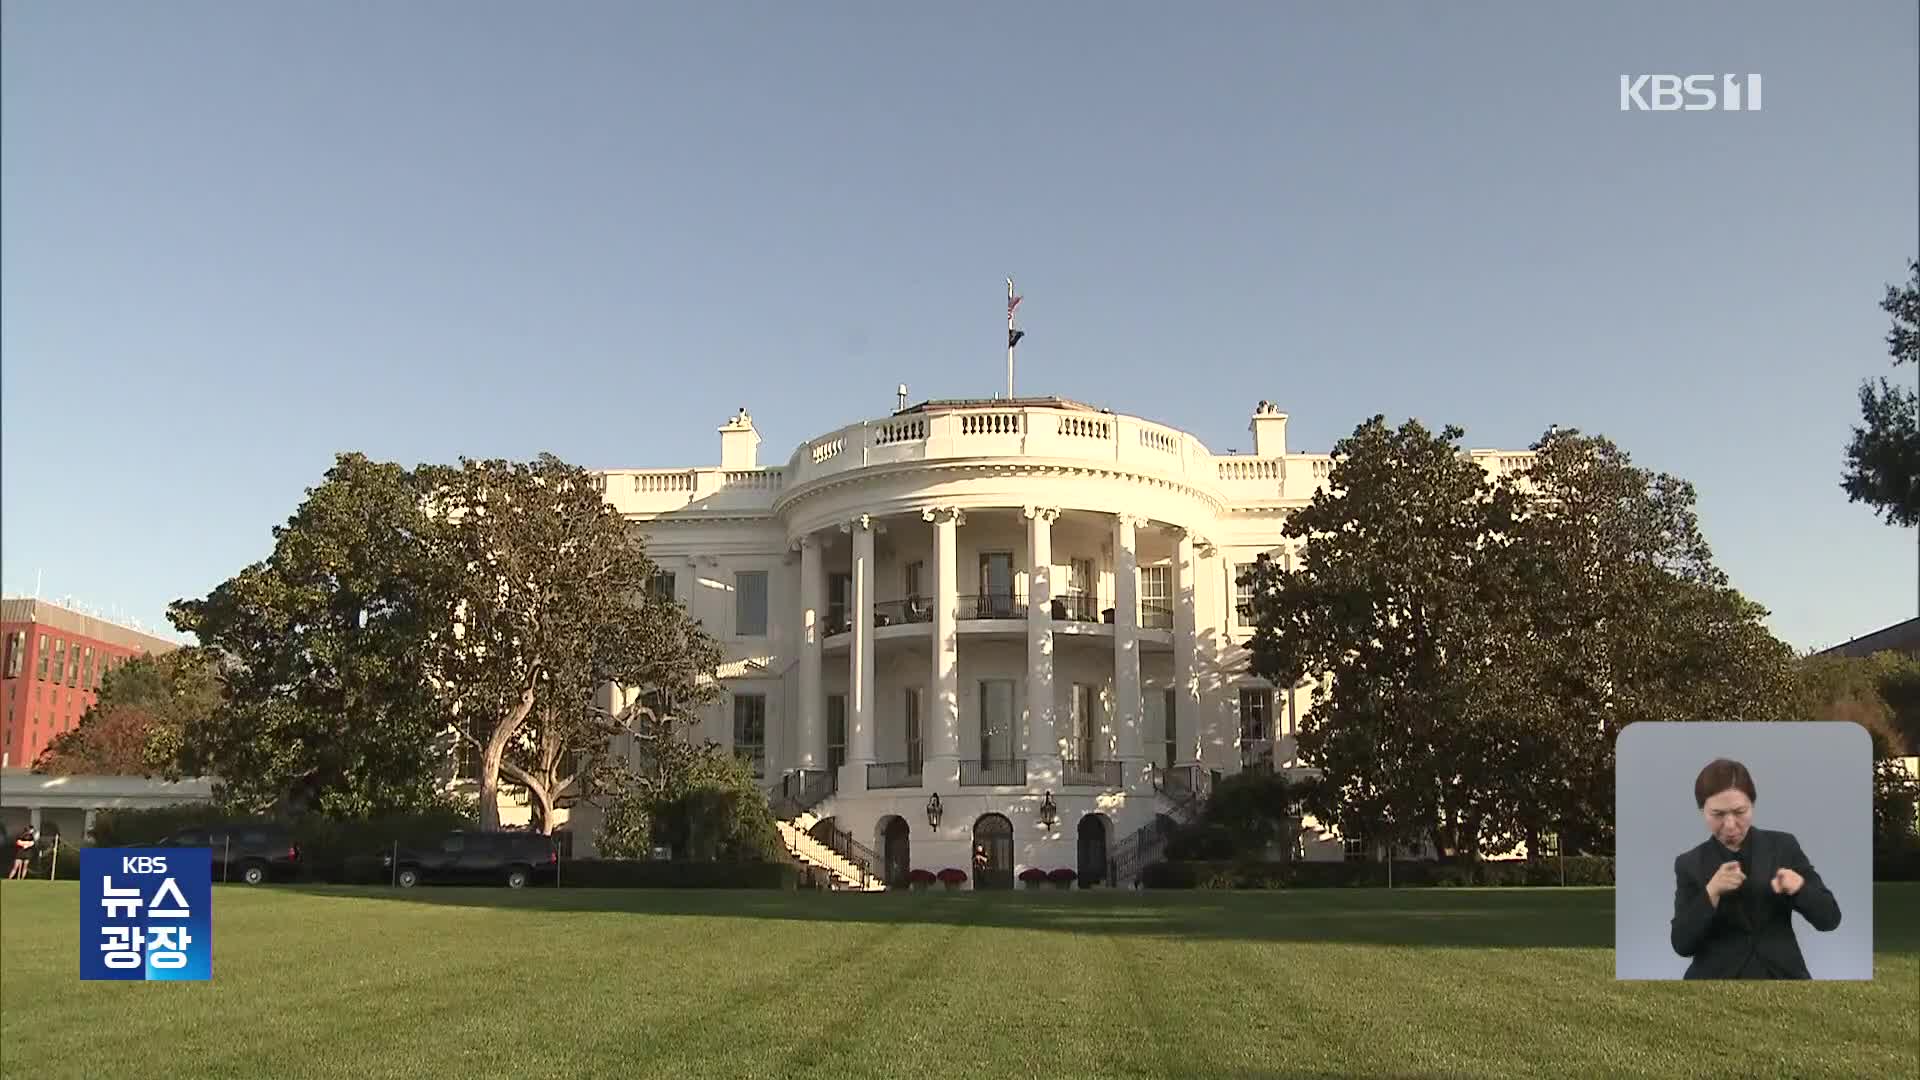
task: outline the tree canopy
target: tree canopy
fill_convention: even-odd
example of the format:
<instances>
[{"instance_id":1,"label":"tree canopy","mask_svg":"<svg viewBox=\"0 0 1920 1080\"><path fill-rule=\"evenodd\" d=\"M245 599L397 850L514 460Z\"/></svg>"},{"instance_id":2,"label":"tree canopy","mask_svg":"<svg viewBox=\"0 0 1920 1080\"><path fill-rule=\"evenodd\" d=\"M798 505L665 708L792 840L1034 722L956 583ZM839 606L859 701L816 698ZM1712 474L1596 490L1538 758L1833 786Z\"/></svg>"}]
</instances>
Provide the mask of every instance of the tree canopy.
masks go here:
<instances>
[{"instance_id":1,"label":"tree canopy","mask_svg":"<svg viewBox=\"0 0 1920 1080\"><path fill-rule=\"evenodd\" d=\"M718 649L676 605L653 598L647 587L655 570L640 539L604 500L591 474L546 455L531 463L489 461L407 468L345 453L284 526L276 528L274 552L198 599L175 602L172 620L220 657L227 698L208 723L188 734L181 759L223 779L229 800L259 809L290 802L344 817L428 809L444 803L448 767L463 740L478 751L482 826L495 827L501 775L532 794L541 828L551 829L557 804L591 786L612 735L633 723L644 702L688 712L711 694ZM625 711L608 707L601 687L610 682L642 691Z\"/></svg>"},{"instance_id":2,"label":"tree canopy","mask_svg":"<svg viewBox=\"0 0 1920 1080\"><path fill-rule=\"evenodd\" d=\"M136 656L105 674L96 700L73 729L60 734L42 752L33 770L54 775L82 774L156 776L178 779L181 774L179 758L187 733L205 724L222 702L223 693L211 656L201 649L185 648L164 653Z\"/></svg>"},{"instance_id":3,"label":"tree canopy","mask_svg":"<svg viewBox=\"0 0 1920 1080\"><path fill-rule=\"evenodd\" d=\"M1907 527L1920 526L1920 394L1911 386L1880 378L1863 382L1858 392L1863 424L1853 429L1845 454L1845 464L1841 484L1851 502L1864 502L1891 524ZM1894 366L1910 365L1920 370L1920 259L1909 263L1910 279L1901 287L1888 286L1880 306L1894 320L1885 341Z\"/></svg>"},{"instance_id":4,"label":"tree canopy","mask_svg":"<svg viewBox=\"0 0 1920 1080\"><path fill-rule=\"evenodd\" d=\"M1255 596L1251 670L1283 687L1311 683L1315 705L1298 726L1299 759L1323 775L1307 789L1307 808L1318 817L1380 844L1429 841L1444 855L1498 854L1553 831L1580 848L1605 849L1612 843L1614 738L1627 724L1650 719L1775 719L1793 695L1793 654L1764 627L1765 612L1727 585L1698 527L1690 485L1634 466L1625 452L1604 438L1554 429L1541 438L1527 470L1496 479L1461 450L1458 427L1434 432L1411 420L1394 430L1376 415L1336 445L1329 483L1285 527L1295 566L1262 558L1248 577Z\"/></svg>"}]
</instances>

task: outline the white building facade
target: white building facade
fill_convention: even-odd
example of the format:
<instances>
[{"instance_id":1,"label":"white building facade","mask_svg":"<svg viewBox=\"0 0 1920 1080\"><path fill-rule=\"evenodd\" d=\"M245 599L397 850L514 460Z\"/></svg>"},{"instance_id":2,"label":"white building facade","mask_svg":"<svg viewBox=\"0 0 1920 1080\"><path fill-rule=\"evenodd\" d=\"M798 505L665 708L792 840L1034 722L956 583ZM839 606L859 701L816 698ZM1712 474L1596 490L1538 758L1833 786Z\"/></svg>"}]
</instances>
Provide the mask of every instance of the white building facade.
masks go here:
<instances>
[{"instance_id":1,"label":"white building facade","mask_svg":"<svg viewBox=\"0 0 1920 1080\"><path fill-rule=\"evenodd\" d=\"M759 436L745 410L722 427L719 467L604 472L605 497L642 530L666 590L725 647L724 694L706 713L699 732L753 762L765 785L797 796L810 812L868 849L891 879L910 869L960 869L978 884L1011 885L1020 870L1070 868L1082 879L1113 880L1119 852L1132 851L1160 817L1178 817L1211 778L1247 767L1286 767L1308 690L1270 685L1246 670L1251 626L1236 579L1262 553L1290 566L1295 552L1280 532L1289 512L1308 503L1331 469L1330 456L1287 452L1285 414L1263 401L1250 421L1253 453L1218 455L1184 431L1060 398L928 402L809 439L781 467L758 464ZM1524 468L1529 453L1485 451L1472 454L1493 472ZM1308 835L1307 858L1342 858L1340 841ZM576 845L589 848L595 813L575 810ZM988 867L976 875L975 848L985 849Z\"/></svg>"}]
</instances>

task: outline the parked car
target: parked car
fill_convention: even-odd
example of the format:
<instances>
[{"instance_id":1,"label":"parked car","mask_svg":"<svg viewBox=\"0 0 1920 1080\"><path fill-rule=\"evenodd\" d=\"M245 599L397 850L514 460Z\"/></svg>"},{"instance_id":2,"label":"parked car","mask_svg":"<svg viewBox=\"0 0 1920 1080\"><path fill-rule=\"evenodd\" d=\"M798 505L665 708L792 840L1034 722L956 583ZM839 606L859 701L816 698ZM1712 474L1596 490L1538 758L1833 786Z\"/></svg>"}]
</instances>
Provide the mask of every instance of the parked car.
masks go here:
<instances>
[{"instance_id":1,"label":"parked car","mask_svg":"<svg viewBox=\"0 0 1920 1080\"><path fill-rule=\"evenodd\" d=\"M258 885L271 880L292 880L298 876L301 864L299 847L288 824L244 822L230 824L185 828L158 842L156 847L205 847L211 849L213 881L240 881L249 885Z\"/></svg>"},{"instance_id":2,"label":"parked car","mask_svg":"<svg viewBox=\"0 0 1920 1080\"><path fill-rule=\"evenodd\" d=\"M521 888L531 884L552 883L557 877L559 854L553 839L543 834L526 831L478 831L458 830L440 835L436 840L415 846L402 845L383 854L383 863L392 873L394 883L405 889L421 884L453 884L484 883L503 884L509 888Z\"/></svg>"}]
</instances>

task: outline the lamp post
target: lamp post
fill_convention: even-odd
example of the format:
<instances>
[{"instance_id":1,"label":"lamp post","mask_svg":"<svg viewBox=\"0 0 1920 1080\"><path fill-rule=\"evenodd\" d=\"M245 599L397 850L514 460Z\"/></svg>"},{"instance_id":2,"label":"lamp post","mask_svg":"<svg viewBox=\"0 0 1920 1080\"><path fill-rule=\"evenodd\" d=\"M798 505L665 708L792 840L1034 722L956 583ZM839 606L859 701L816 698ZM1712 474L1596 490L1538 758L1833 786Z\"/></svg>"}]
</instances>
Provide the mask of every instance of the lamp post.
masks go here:
<instances>
[{"instance_id":1,"label":"lamp post","mask_svg":"<svg viewBox=\"0 0 1920 1080\"><path fill-rule=\"evenodd\" d=\"M930 828L935 830L939 828L943 813L943 809L938 792L931 795L926 806L927 817Z\"/></svg>"},{"instance_id":2,"label":"lamp post","mask_svg":"<svg viewBox=\"0 0 1920 1080\"><path fill-rule=\"evenodd\" d=\"M1043 826L1050 829L1058 823L1058 810L1050 790L1044 794L1043 801L1039 809L1039 819Z\"/></svg>"}]
</instances>

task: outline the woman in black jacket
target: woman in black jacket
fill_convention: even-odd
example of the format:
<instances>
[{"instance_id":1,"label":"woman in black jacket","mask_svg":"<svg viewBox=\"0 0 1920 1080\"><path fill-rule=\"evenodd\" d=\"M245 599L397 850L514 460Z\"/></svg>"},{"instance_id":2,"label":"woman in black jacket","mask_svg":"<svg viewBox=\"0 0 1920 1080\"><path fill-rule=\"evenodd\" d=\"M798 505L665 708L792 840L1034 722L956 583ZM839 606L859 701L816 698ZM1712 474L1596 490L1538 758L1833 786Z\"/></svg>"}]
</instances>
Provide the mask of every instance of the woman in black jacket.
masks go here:
<instances>
[{"instance_id":1,"label":"woman in black jacket","mask_svg":"<svg viewBox=\"0 0 1920 1080\"><path fill-rule=\"evenodd\" d=\"M1791 833L1754 828L1750 825L1757 788L1744 764L1718 758L1703 769L1696 780L1695 797L1711 836L1675 860L1676 892L1670 942L1677 955L1693 958L1684 978L1811 979L1797 942L1791 918L1797 910L1816 931L1832 931L1841 921L1839 906Z\"/></svg>"}]
</instances>

